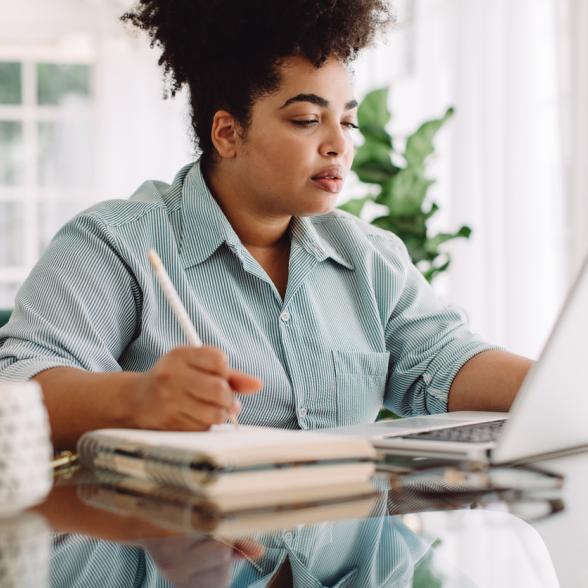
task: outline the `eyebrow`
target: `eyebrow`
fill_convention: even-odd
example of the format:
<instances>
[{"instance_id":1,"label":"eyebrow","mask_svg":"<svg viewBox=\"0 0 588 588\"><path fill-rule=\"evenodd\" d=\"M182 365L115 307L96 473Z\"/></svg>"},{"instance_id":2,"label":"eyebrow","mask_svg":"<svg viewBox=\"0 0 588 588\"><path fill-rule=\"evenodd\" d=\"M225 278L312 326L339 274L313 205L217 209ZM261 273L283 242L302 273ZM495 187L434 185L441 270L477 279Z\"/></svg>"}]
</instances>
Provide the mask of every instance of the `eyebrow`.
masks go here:
<instances>
[{"instance_id":1,"label":"eyebrow","mask_svg":"<svg viewBox=\"0 0 588 588\"><path fill-rule=\"evenodd\" d=\"M319 106L322 108L328 108L330 104L329 101L322 97L315 94L299 94L295 96L288 99L280 108L281 109L285 108L293 103L300 102L308 102ZM357 100L353 99L345 104L345 110L352 110L358 106Z\"/></svg>"}]
</instances>

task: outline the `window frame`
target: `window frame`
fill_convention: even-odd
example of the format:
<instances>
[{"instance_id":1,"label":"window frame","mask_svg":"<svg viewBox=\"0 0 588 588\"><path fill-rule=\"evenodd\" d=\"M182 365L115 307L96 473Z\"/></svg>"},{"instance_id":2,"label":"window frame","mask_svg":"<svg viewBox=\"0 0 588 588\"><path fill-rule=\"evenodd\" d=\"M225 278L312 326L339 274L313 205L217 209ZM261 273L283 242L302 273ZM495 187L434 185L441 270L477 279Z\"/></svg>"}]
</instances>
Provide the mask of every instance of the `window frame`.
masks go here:
<instances>
[{"instance_id":1,"label":"window frame","mask_svg":"<svg viewBox=\"0 0 588 588\"><path fill-rule=\"evenodd\" d=\"M23 252L21 264L0 267L0 286L10 291L18 287L30 272L40 255L42 234L39 216L42 202L91 202L96 200L96 190L94 184L78 188L46 187L40 186L38 123L42 121L62 120L70 117L62 111L60 105L41 105L37 103L37 74L36 67L38 63L73 64L90 66L90 93L87 99L91 124L96 125L97 97L97 63L95 45L88 34L66 39L54 43L37 43L29 45L0 45L0 61L21 63L21 105L0 105L0 121L13 121L22 123L23 156L23 172L22 183L14 186L0 185L0 203L15 203L22 206L22 232L17 239ZM5 306L6 302L0 291L0 306Z\"/></svg>"}]
</instances>

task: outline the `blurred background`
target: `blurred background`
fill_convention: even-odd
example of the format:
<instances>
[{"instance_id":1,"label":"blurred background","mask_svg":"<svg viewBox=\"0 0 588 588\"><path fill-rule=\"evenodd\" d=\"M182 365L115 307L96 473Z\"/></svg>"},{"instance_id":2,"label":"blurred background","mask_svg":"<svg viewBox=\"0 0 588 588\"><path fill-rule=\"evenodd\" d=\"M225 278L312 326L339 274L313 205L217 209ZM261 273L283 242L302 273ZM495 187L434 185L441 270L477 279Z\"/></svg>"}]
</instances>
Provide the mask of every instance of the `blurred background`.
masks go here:
<instances>
[{"instance_id":1,"label":"blurred background","mask_svg":"<svg viewBox=\"0 0 588 588\"><path fill-rule=\"evenodd\" d=\"M398 23L386 42L365 52L354 66L358 100L375 88L390 87L391 133L401 140L426 120L441 116L450 105L457 113L438 135L428 173L436 182L429 192L441 208L432 228L445 231L466 223L474 229L471 238L451 241L452 266L433 284L441 297L467 311L472 328L491 341L535 358L549 333L570 284L588 248L588 72L588 1L574 0L396 0ZM131 3L127 0L0 0L0 308L11 308L16 291L57 229L76 213L101 200L128 197L146 178L170 182L178 168L193 159L186 96L164 101L162 75L147 39L124 28L117 19ZM342 199L358 196L359 182L351 180Z\"/></svg>"}]
</instances>

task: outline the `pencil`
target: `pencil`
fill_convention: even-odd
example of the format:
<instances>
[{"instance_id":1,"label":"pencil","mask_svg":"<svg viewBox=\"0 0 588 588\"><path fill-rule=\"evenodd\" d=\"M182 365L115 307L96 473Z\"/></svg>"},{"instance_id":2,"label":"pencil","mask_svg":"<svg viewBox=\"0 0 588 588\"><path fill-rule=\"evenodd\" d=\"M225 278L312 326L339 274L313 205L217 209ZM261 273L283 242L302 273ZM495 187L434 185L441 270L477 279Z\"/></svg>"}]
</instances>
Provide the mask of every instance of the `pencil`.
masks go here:
<instances>
[{"instance_id":1,"label":"pencil","mask_svg":"<svg viewBox=\"0 0 588 588\"><path fill-rule=\"evenodd\" d=\"M197 347L202 347L202 342L173 285L157 253L153 249L149 249L148 256L156 277L175 316L190 345ZM238 426L237 415L231 414L230 418L236 429Z\"/></svg>"}]
</instances>

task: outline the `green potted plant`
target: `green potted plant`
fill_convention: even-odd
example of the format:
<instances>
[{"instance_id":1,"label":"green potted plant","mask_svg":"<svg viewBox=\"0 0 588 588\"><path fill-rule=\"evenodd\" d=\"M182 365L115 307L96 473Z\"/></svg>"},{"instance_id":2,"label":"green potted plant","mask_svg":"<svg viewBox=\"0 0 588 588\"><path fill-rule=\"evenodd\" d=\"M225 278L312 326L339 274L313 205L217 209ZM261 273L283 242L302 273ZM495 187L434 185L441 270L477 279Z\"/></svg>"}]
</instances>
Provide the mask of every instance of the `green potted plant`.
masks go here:
<instances>
[{"instance_id":1,"label":"green potted plant","mask_svg":"<svg viewBox=\"0 0 588 588\"><path fill-rule=\"evenodd\" d=\"M352 169L362 183L366 184L366 193L343 204L339 207L361 218L367 202L375 202L384 213L369 221L374 225L393 232L403 240L413 261L429 282L448 269L452 257L442 246L449 241L458 238L470 238L471 228L464 225L454 232L432 234L428 227L429 220L438 212L439 206L428 197L428 190L435 182L426 175L427 160L434 152L433 140L436 134L454 113L454 108L449 108L442 118L423 122L415 132L407 137L402 154L396 148L396 142L386 129L391 117L388 107L388 87L370 92L362 101L358 109L358 123L363 142L356 153Z\"/></svg>"},{"instance_id":2,"label":"green potted plant","mask_svg":"<svg viewBox=\"0 0 588 588\"><path fill-rule=\"evenodd\" d=\"M444 244L456 238L469 238L472 232L469 226L463 225L455 232L431 234L428 225L430 220L439 210L439 206L428 197L428 190L435 182L426 175L427 160L434 152L433 141L437 133L454 114L454 109L449 107L442 118L424 122L417 130L406 138L402 154L396 148L396 142L386 128L392 117L388 108L389 89L383 88L369 92L358 107L358 123L363 142L356 153L352 169L362 183L366 184L366 194L343 203L340 208L361 217L368 202L378 204L382 213L369 221L374 225L393 232L405 243L412 260L429 282L449 268L451 260L451 254L442 248ZM383 408L378 415L378 420L386 418L398 418L395 414Z\"/></svg>"}]
</instances>

